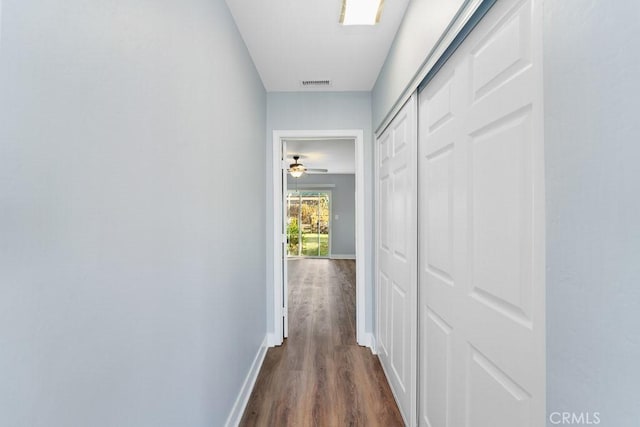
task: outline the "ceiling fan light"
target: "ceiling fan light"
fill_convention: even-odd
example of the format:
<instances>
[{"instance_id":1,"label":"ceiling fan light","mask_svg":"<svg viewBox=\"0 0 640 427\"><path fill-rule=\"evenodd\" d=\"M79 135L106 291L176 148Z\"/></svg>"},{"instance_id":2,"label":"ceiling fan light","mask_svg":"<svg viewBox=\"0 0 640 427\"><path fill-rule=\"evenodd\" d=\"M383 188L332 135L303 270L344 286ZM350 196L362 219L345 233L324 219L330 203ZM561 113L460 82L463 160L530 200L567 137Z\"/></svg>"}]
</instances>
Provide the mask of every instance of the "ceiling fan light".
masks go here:
<instances>
[{"instance_id":1,"label":"ceiling fan light","mask_svg":"<svg viewBox=\"0 0 640 427\"><path fill-rule=\"evenodd\" d=\"M380 22L380 19L383 6L384 0L342 0L342 8L339 22L344 25L374 25Z\"/></svg>"},{"instance_id":2,"label":"ceiling fan light","mask_svg":"<svg viewBox=\"0 0 640 427\"><path fill-rule=\"evenodd\" d=\"M295 166L292 166L289 170L290 175L295 178L297 178L301 177L304 173L305 169L303 166L299 165Z\"/></svg>"}]
</instances>

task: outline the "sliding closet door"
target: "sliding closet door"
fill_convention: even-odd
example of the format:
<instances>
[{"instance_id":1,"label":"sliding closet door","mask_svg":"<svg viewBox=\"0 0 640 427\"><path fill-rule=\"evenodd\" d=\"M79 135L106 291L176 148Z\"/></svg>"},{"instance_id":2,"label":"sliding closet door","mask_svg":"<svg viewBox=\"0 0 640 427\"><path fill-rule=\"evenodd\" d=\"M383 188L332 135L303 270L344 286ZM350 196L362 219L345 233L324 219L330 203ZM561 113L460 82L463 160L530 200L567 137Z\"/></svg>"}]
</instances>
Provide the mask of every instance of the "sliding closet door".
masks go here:
<instances>
[{"instance_id":1,"label":"sliding closet door","mask_svg":"<svg viewBox=\"0 0 640 427\"><path fill-rule=\"evenodd\" d=\"M377 159L378 206L377 261L378 348L381 362L406 422L413 425L416 417L416 405L417 349L416 345L417 323L417 230L416 149L417 143L416 96L412 96L377 141L378 154Z\"/></svg>"},{"instance_id":2,"label":"sliding closet door","mask_svg":"<svg viewBox=\"0 0 640 427\"><path fill-rule=\"evenodd\" d=\"M545 425L544 258L544 197L540 8L538 1L498 2L419 96L419 225L420 229L419 292L419 355L419 424L432 427L463 426L491 427L540 426Z\"/></svg>"}]
</instances>

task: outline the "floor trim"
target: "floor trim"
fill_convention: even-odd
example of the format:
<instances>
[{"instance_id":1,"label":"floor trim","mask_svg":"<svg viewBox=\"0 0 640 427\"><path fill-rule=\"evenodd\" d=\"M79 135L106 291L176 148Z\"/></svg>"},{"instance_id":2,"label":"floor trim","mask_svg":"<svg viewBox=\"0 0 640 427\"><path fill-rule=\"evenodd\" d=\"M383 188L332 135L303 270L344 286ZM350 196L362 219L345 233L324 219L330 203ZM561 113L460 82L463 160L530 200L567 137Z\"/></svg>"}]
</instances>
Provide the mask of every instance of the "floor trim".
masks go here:
<instances>
[{"instance_id":1,"label":"floor trim","mask_svg":"<svg viewBox=\"0 0 640 427\"><path fill-rule=\"evenodd\" d=\"M254 359L240 391L237 397L233 407L225 423L225 427L237 427L241 420L254 387L257 378L267 352L268 346L268 334L264 339Z\"/></svg>"},{"instance_id":2,"label":"floor trim","mask_svg":"<svg viewBox=\"0 0 640 427\"><path fill-rule=\"evenodd\" d=\"M367 333L366 336L367 345L370 349L372 353L372 354L377 355L376 341L375 336L373 333Z\"/></svg>"},{"instance_id":3,"label":"floor trim","mask_svg":"<svg viewBox=\"0 0 640 427\"><path fill-rule=\"evenodd\" d=\"M266 338L267 346L270 347L278 346L282 344L282 341L279 339L275 333L267 333Z\"/></svg>"},{"instance_id":4,"label":"floor trim","mask_svg":"<svg viewBox=\"0 0 640 427\"><path fill-rule=\"evenodd\" d=\"M354 254L331 254L329 258L332 259L343 259L354 260L356 259L356 255Z\"/></svg>"}]
</instances>

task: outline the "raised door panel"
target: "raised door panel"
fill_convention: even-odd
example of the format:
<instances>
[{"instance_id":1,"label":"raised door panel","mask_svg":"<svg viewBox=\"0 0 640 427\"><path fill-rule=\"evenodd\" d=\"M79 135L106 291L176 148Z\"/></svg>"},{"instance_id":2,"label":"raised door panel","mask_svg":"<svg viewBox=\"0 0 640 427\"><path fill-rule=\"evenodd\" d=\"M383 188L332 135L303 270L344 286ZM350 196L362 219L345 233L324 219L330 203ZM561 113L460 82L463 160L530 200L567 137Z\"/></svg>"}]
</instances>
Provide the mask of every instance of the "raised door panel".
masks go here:
<instances>
[{"instance_id":1,"label":"raised door panel","mask_svg":"<svg viewBox=\"0 0 640 427\"><path fill-rule=\"evenodd\" d=\"M530 326L531 322L532 272L531 256L532 228L532 202L531 109L523 109L516 114L496 121L487 129L474 133L470 146L470 202L471 240L470 247L471 257L472 297L517 322Z\"/></svg>"},{"instance_id":2,"label":"raised door panel","mask_svg":"<svg viewBox=\"0 0 640 427\"><path fill-rule=\"evenodd\" d=\"M393 184L392 195L393 201L391 205L392 209L392 214L390 220L390 226L392 230L393 253L399 262L405 264L409 261L410 251L409 244L411 237L408 232L407 227L411 225L407 223L408 218L412 213L408 210L411 206L413 196L411 193L413 186L411 180L411 167L406 159L397 159L403 161L397 162L397 167L393 172Z\"/></svg>"},{"instance_id":3,"label":"raised door panel","mask_svg":"<svg viewBox=\"0 0 640 427\"><path fill-rule=\"evenodd\" d=\"M389 334L388 307L388 298L389 280L387 276L384 272L380 271L378 273L378 285L377 289L378 301L377 327L378 333L378 338L377 342L379 355L388 357L388 345L387 345Z\"/></svg>"},{"instance_id":4,"label":"raised door panel","mask_svg":"<svg viewBox=\"0 0 640 427\"><path fill-rule=\"evenodd\" d=\"M426 232L426 267L429 274L437 277L445 283L452 285L453 247L453 220L452 216L453 210L453 143L432 154L427 155L425 167L426 171L426 211L424 217Z\"/></svg>"},{"instance_id":5,"label":"raised door panel","mask_svg":"<svg viewBox=\"0 0 640 427\"><path fill-rule=\"evenodd\" d=\"M445 427L450 425L451 396L452 386L451 376L452 360L452 328L447 322L426 306L421 305L421 325L419 339L422 347L420 365L420 424L427 426L441 426Z\"/></svg>"},{"instance_id":6,"label":"raised door panel","mask_svg":"<svg viewBox=\"0 0 640 427\"><path fill-rule=\"evenodd\" d=\"M391 344L390 365L397 388L396 393L405 394L409 385L407 379L409 367L406 359L409 354L409 350L406 345L409 341L408 326L405 313L409 305L408 296L401 286L394 282L391 289Z\"/></svg>"},{"instance_id":7,"label":"raised door panel","mask_svg":"<svg viewBox=\"0 0 640 427\"><path fill-rule=\"evenodd\" d=\"M494 363L471 345L469 351L467 395L466 399L469 403L467 422L467 427L504 426L524 426L531 425L531 395Z\"/></svg>"}]
</instances>

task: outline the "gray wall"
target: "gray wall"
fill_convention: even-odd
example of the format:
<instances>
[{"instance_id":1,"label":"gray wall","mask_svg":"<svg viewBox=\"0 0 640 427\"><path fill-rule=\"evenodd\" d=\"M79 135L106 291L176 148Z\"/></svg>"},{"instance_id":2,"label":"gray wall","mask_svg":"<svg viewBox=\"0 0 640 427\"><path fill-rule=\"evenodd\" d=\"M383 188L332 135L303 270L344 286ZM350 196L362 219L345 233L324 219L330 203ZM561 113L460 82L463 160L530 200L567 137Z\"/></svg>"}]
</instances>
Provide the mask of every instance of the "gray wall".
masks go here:
<instances>
[{"instance_id":1,"label":"gray wall","mask_svg":"<svg viewBox=\"0 0 640 427\"><path fill-rule=\"evenodd\" d=\"M2 15L2 44L0 54L0 426L136 426L221 426L225 420L265 334L264 187L255 185L265 176L266 93L223 0L112 0L92 1L4 0ZM239 175L229 155L241 158L249 165Z\"/></svg>"},{"instance_id":2,"label":"gray wall","mask_svg":"<svg viewBox=\"0 0 640 427\"><path fill-rule=\"evenodd\" d=\"M464 2L464 0L410 0L406 12L372 92L372 109L374 129L378 127L402 94L429 55L439 39Z\"/></svg>"},{"instance_id":3,"label":"gray wall","mask_svg":"<svg viewBox=\"0 0 640 427\"><path fill-rule=\"evenodd\" d=\"M322 130L345 129L362 129L364 133L364 157L365 164L364 191L366 199L372 201L373 183L373 151L371 115L371 94L367 92L320 92L309 93L278 92L267 94L267 142L269 162L267 166L266 183L268 194L272 194L273 182L272 173L272 148L273 130ZM272 228L273 218L273 200L268 197L266 218L267 248L267 266L268 330L274 332L273 317L273 232ZM365 259L370 268L365 271L365 285L367 289L367 298L365 302L368 312L365 327L368 332L372 331L373 313L373 296L372 241L368 241L365 247ZM365 236L373 236L373 202L365 207Z\"/></svg>"},{"instance_id":4,"label":"gray wall","mask_svg":"<svg viewBox=\"0 0 640 427\"><path fill-rule=\"evenodd\" d=\"M640 15L640 3L621 1L546 0L545 4L544 41L545 128L547 215L547 363L548 411L600 412L601 426L637 426L640 419L640 370L637 365L640 357L640 181L638 161L640 157L640 123L637 116L640 109L640 30L637 19Z\"/></svg>"},{"instance_id":5,"label":"gray wall","mask_svg":"<svg viewBox=\"0 0 640 427\"><path fill-rule=\"evenodd\" d=\"M314 174L310 175L304 175L298 179L288 176L288 189L296 189L296 181L302 190L305 184L312 184L316 185L329 184L336 186L324 188L331 191L331 228L330 232L331 244L331 255L349 255L354 256L356 252L355 237L355 175L351 174ZM320 190L323 188L313 188L313 190ZM339 219L334 219L337 214Z\"/></svg>"}]
</instances>

